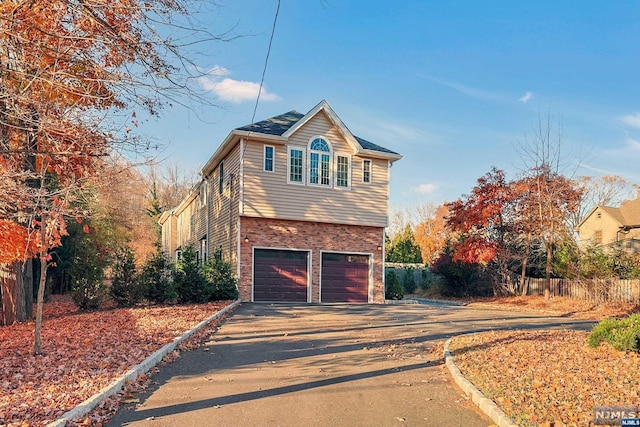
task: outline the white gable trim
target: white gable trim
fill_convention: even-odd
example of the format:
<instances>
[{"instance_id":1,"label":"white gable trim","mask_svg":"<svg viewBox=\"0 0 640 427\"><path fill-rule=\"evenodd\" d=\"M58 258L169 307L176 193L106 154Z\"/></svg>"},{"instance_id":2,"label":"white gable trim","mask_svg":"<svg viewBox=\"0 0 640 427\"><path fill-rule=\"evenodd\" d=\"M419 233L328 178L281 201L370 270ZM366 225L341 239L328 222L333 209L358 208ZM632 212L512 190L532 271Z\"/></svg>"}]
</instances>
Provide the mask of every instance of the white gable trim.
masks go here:
<instances>
[{"instance_id":1,"label":"white gable trim","mask_svg":"<svg viewBox=\"0 0 640 427\"><path fill-rule=\"evenodd\" d=\"M322 111L326 113L330 121L334 124L350 146L354 149L354 154L357 154L362 148L353 135L346 126L329 105L326 100L322 100L304 116L284 133L283 132L282 137L288 138L315 116Z\"/></svg>"}]
</instances>

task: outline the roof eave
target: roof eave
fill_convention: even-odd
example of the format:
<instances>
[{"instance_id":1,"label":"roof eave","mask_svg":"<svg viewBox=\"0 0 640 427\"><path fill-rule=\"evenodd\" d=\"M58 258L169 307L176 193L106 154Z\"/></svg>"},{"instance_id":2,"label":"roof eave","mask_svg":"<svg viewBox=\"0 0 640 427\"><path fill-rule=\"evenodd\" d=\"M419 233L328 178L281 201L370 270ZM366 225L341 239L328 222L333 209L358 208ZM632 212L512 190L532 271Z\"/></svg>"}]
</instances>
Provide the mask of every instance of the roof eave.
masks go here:
<instances>
[{"instance_id":1,"label":"roof eave","mask_svg":"<svg viewBox=\"0 0 640 427\"><path fill-rule=\"evenodd\" d=\"M230 132L229 134L203 167L200 172L202 177L207 177L232 149L235 145L239 142L240 138L246 138L250 137L274 143L279 143L283 144L288 140L285 137L277 135L265 134L253 131L237 130L237 129Z\"/></svg>"},{"instance_id":2,"label":"roof eave","mask_svg":"<svg viewBox=\"0 0 640 427\"><path fill-rule=\"evenodd\" d=\"M389 160L392 162L399 160L404 156L396 153L391 153L374 150L366 149L362 148L358 150L354 153L358 156L378 158Z\"/></svg>"}]
</instances>

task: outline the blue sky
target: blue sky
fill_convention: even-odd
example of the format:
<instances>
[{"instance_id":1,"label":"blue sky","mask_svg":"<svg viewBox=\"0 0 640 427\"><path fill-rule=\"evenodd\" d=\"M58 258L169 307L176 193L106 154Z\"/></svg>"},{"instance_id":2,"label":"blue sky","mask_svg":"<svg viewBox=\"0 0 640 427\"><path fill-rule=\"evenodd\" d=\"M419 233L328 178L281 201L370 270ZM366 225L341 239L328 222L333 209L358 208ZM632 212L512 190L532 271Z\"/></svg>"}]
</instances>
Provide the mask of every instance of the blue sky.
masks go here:
<instances>
[{"instance_id":1,"label":"blue sky","mask_svg":"<svg viewBox=\"0 0 640 427\"><path fill-rule=\"evenodd\" d=\"M436 204L457 199L470 191L477 179L493 166L506 170L514 178L523 163L517 147L535 132L539 117L552 116L555 124L561 124L570 173L577 175L617 174L634 184L640 183L640 1L402 1L282 0L261 100L256 113L255 122L294 109L304 113L325 98L354 134L402 154L404 158L393 165L390 200L392 209L408 209L431 202ZM233 27L236 33L246 36L227 43L212 44L198 61L200 68L213 71L202 83L224 108L203 110L204 123L192 112L178 108L164 111L160 121L150 121L139 129L167 145L160 157L171 159L187 170L198 170L232 129L250 123L277 4L275 0L224 0L217 12L206 17L213 33Z\"/></svg>"}]
</instances>

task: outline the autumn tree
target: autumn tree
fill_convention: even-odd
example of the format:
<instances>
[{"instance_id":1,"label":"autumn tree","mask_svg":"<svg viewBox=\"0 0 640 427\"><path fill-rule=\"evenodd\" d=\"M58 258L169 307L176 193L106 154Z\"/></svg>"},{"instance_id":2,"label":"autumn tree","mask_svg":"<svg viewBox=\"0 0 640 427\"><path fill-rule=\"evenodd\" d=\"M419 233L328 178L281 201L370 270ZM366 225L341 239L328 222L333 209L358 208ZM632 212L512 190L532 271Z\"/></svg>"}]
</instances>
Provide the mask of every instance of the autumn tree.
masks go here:
<instances>
[{"instance_id":1,"label":"autumn tree","mask_svg":"<svg viewBox=\"0 0 640 427\"><path fill-rule=\"evenodd\" d=\"M531 194L529 200L532 217L536 224L535 230L545 249L545 274L544 295L547 300L550 296L550 280L552 272L553 252L555 246L572 235L569 220L578 208L578 203L583 192L574 181L566 177L563 172L567 167L563 150L563 139L562 128L554 128L551 118L547 116L546 120L539 119L538 125L533 137L527 139L521 148L521 156L526 167L523 178Z\"/></svg>"},{"instance_id":2,"label":"autumn tree","mask_svg":"<svg viewBox=\"0 0 640 427\"><path fill-rule=\"evenodd\" d=\"M139 142L130 132L139 123L129 108L138 108L155 115L167 104L178 101L182 95L196 96L193 73L200 69L182 54L184 48L217 37L190 22L191 3L187 0L84 0L5 0L0 5L0 180L0 218L11 233L0 233L0 246L5 245L15 249L0 253L0 262L10 262L37 255L41 265L38 290L34 350L37 355L41 352L42 305L48 267L51 261L49 249L59 245L66 232L66 218L80 214L73 209L79 193L89 178L99 174L105 157L115 148L137 149ZM112 118L128 112L127 124L113 122Z\"/></svg>"},{"instance_id":3,"label":"autumn tree","mask_svg":"<svg viewBox=\"0 0 640 427\"><path fill-rule=\"evenodd\" d=\"M496 294L514 294L518 287L513 278L513 272L521 262L519 244L522 234L521 218L518 213L521 206L523 187L516 182L507 181L504 171L495 168L477 180L477 184L467 196L446 205L450 212L447 221L447 226L458 235L458 240L450 242L453 261L493 267L493 287Z\"/></svg>"},{"instance_id":4,"label":"autumn tree","mask_svg":"<svg viewBox=\"0 0 640 427\"><path fill-rule=\"evenodd\" d=\"M434 204L430 203L416 209L419 219L414 232L416 243L419 245L423 261L429 264L435 260L444 248L449 234L446 224L446 217L450 214L446 205L435 206Z\"/></svg>"}]
</instances>

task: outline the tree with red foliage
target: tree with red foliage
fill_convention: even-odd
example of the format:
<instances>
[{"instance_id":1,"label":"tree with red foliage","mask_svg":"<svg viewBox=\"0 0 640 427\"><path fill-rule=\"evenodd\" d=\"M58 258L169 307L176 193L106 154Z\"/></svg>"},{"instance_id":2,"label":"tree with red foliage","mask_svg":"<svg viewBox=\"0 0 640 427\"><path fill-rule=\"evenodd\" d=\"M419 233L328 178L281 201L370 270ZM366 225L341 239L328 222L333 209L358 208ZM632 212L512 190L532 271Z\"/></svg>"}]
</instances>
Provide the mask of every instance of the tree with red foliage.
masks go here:
<instances>
[{"instance_id":1,"label":"tree with red foliage","mask_svg":"<svg viewBox=\"0 0 640 427\"><path fill-rule=\"evenodd\" d=\"M458 241L452 244L453 260L471 264L476 263L485 267L491 264L495 267L494 292L498 294L513 294L516 289L512 276L514 261L519 256L513 249L521 235L521 226L518 214L523 188L507 181L504 171L494 168L478 180L478 184L472 189L471 193L463 198L447 204L450 213L447 219L447 226L459 236Z\"/></svg>"},{"instance_id":2,"label":"tree with red foliage","mask_svg":"<svg viewBox=\"0 0 640 427\"><path fill-rule=\"evenodd\" d=\"M0 3L0 43L3 47L0 63L0 190L0 219L14 223L8 233L0 233L0 244L14 249L0 252L0 263L37 256L41 265L38 290L34 352L40 354L42 307L47 270L51 260L49 249L58 246L66 230L65 217L83 214L74 211L74 201L86 182L99 175L102 159L116 147L138 149L137 141L129 133L138 123L133 112L126 126L110 121L114 114L136 106L152 114L182 94L193 96L189 82L195 82L194 76L187 74L199 69L180 53L182 47L216 37L207 32L189 29L175 20L179 16L189 18L189 0L7 0ZM185 30L184 37L162 38L157 31L164 25L172 25L173 31Z\"/></svg>"}]
</instances>

